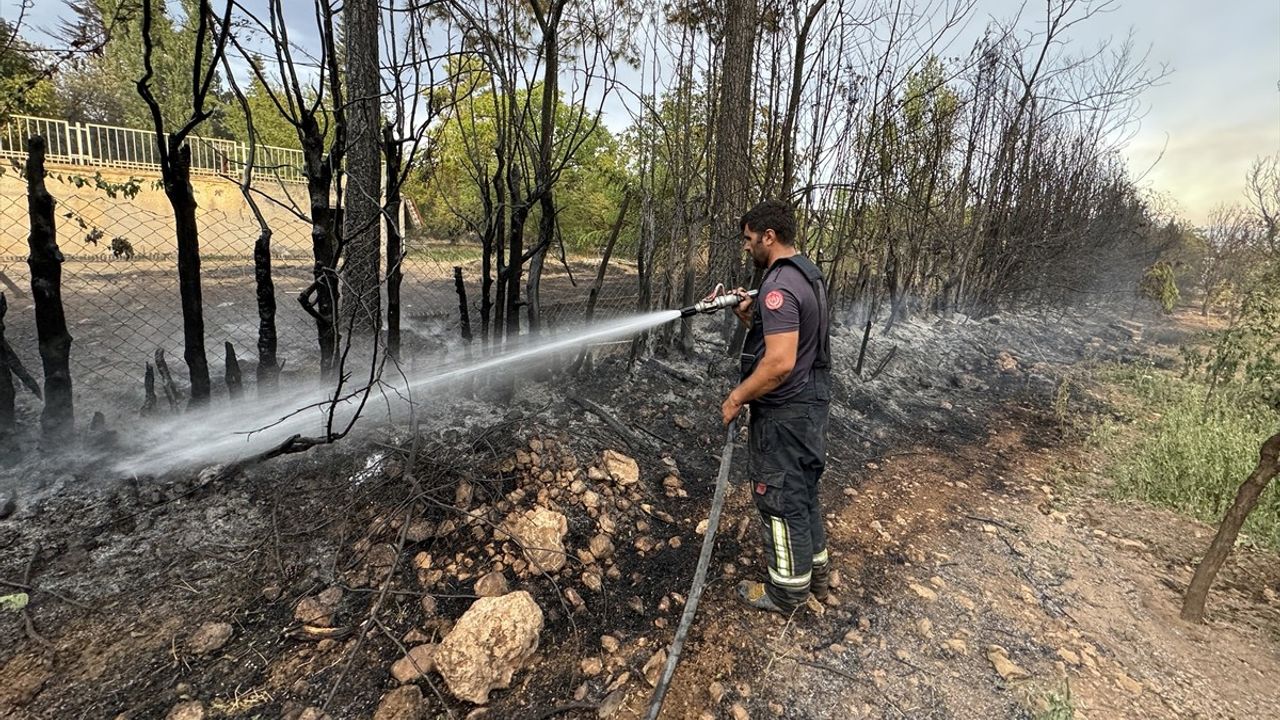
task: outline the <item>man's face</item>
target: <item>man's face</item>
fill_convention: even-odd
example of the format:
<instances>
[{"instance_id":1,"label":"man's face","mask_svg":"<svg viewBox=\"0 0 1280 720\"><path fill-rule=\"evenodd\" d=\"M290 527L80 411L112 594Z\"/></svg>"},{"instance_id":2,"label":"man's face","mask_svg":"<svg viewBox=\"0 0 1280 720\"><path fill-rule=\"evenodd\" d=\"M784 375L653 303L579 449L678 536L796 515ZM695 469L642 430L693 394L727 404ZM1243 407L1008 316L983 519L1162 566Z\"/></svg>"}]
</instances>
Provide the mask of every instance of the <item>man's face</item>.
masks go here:
<instances>
[{"instance_id":1,"label":"man's face","mask_svg":"<svg viewBox=\"0 0 1280 720\"><path fill-rule=\"evenodd\" d=\"M750 255L755 266L760 269L767 269L769 262L769 246L774 238L773 230L766 230L762 232L754 232L749 226L744 228L742 233L743 245L743 252Z\"/></svg>"}]
</instances>

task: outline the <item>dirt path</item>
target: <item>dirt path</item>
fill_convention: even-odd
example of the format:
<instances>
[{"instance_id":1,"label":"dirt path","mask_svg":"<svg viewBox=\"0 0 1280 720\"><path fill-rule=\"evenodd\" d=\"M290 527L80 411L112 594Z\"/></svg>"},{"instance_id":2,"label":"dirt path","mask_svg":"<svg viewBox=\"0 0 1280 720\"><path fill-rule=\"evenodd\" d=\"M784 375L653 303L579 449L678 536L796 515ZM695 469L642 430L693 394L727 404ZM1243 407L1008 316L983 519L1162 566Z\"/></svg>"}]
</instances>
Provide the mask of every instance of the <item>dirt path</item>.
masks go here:
<instances>
[{"instance_id":1,"label":"dirt path","mask_svg":"<svg viewBox=\"0 0 1280 720\"><path fill-rule=\"evenodd\" d=\"M1215 612L1207 626L1190 626L1177 618L1181 594L1213 529L1162 510L1112 503L1097 495L1098 476L1072 500L1056 496L1055 478L1092 472L1097 459L1072 444L1064 445L1041 411L1014 406L992 424L987 439L949 454L921 448L866 464L865 473L827 476L830 538L834 560L844 574L839 603L820 616L803 609L790 624L749 614L723 601L730 589L722 588L681 678L679 701L669 704L675 718L733 717L735 703L754 717L819 718L935 718L1058 717L1095 718L1280 718L1280 688L1267 679L1280 676L1280 607L1275 600L1280 574L1273 554L1242 550L1215 588ZM997 671L997 653L1017 667ZM719 703L712 682L726 689Z\"/></svg>"}]
</instances>

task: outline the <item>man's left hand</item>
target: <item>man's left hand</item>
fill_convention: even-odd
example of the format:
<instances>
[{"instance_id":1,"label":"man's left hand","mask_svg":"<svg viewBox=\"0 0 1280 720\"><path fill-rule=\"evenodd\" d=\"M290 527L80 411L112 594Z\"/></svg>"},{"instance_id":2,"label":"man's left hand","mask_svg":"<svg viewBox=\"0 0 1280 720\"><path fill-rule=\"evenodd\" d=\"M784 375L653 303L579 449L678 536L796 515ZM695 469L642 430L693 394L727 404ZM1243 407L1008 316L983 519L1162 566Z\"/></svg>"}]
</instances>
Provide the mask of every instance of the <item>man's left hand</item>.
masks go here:
<instances>
[{"instance_id":1,"label":"man's left hand","mask_svg":"<svg viewBox=\"0 0 1280 720\"><path fill-rule=\"evenodd\" d=\"M741 402L737 400L735 393L731 392L722 404L722 419L723 425L728 426L741 412L743 406Z\"/></svg>"}]
</instances>

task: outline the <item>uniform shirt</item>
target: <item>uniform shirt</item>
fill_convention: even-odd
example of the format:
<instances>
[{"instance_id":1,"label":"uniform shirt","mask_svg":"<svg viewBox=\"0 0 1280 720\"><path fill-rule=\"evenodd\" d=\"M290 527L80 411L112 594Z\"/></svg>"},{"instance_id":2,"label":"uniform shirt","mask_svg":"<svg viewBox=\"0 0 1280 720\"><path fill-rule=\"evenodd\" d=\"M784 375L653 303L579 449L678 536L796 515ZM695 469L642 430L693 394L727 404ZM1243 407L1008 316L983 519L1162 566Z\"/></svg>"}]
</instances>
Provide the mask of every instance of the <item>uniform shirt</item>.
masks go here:
<instances>
[{"instance_id":1,"label":"uniform shirt","mask_svg":"<svg viewBox=\"0 0 1280 720\"><path fill-rule=\"evenodd\" d=\"M762 406L780 406L797 395L809 384L813 365L819 350L823 326L822 309L810 283L799 269L789 263L777 263L765 273L758 295L757 310L760 314L764 335L799 331L795 365L790 374L778 387L755 401Z\"/></svg>"}]
</instances>

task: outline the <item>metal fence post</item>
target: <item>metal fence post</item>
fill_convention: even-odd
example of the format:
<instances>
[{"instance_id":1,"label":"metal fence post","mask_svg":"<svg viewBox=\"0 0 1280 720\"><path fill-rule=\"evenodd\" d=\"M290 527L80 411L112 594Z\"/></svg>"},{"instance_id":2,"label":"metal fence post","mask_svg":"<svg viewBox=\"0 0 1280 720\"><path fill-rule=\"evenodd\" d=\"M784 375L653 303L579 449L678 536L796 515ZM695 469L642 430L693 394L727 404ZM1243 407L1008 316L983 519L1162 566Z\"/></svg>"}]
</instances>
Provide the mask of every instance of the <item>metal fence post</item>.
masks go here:
<instances>
[{"instance_id":1,"label":"metal fence post","mask_svg":"<svg viewBox=\"0 0 1280 720\"><path fill-rule=\"evenodd\" d=\"M72 151L71 123L62 121L64 140L64 149L63 153L68 164L77 164L75 155Z\"/></svg>"}]
</instances>

